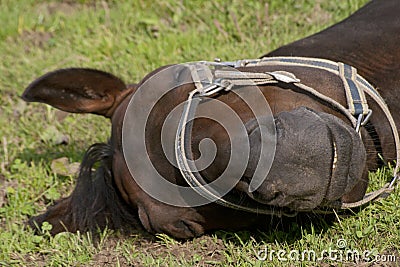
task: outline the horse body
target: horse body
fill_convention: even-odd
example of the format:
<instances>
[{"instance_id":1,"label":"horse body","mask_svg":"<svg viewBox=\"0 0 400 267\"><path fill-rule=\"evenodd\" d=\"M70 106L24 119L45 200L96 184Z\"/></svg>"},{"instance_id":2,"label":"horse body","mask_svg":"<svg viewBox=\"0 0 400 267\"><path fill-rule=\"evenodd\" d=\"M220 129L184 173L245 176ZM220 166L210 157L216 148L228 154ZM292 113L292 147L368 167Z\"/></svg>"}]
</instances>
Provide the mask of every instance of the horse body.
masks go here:
<instances>
[{"instance_id":1,"label":"horse body","mask_svg":"<svg viewBox=\"0 0 400 267\"><path fill-rule=\"evenodd\" d=\"M169 69L163 67L146 76L139 84L127 86L116 77L103 72L85 69L70 69L57 71L43 76L29 86L22 97L28 101L43 102L70 112L92 112L112 119L112 132L109 144L89 149L82 165L77 187L70 197L64 199L49 208L47 213L32 219L39 224L46 220L53 224L53 233L63 231L65 227L71 231L92 229L97 226L104 227L107 223L110 227L121 228L142 224L147 231L168 233L178 238L192 237L214 229L236 229L253 226L266 220L264 216L250 216L245 212L227 208L213 203L197 207L177 207L165 204L146 194L134 180L125 162L122 144L122 133L123 121L129 102L140 86L160 71ZM260 86L261 91L271 107L276 122L277 136L276 156L266 180L251 196L246 190L255 162L249 162L246 175L235 188L239 196L244 196L257 202L275 207L286 207L300 211L309 211L321 205L340 199L345 202L353 202L362 198L367 188L367 171L377 167L377 153L381 152L389 159L394 159L393 140L383 114L374 102L369 99L370 107L375 111L370 123L377 136L371 136L371 130L362 129L364 144L343 115L306 94L300 92L292 85ZM373 1L346 20L317 34L271 52L266 56L297 56L318 57L346 63L357 68L360 74L380 89L380 93L386 99L396 121L400 122L396 91L400 84L398 77L400 53L398 46L400 27L399 8L396 1ZM170 111L185 100L189 92L195 88L192 83L180 87L162 98L150 115L146 135L146 143L151 161L168 181L185 186L185 182L179 171L164 157L160 139L162 125ZM345 105L346 101L341 80L333 74L302 67L264 66L240 69L251 72L261 72L283 70L293 73L305 84ZM192 145L196 148L204 138L211 137L217 145L217 157L214 163L200 173L210 181L217 178L229 160L229 153L224 153L229 147L229 139L226 133L218 124L206 119L195 120L193 128ZM256 160L260 144L258 134L252 134L261 128L250 126L254 116L249 108L234 94L226 93L215 97L234 109L246 126L250 141L251 154L249 160ZM336 161L332 146L332 140L336 141L338 157L337 168L332 171L332 162ZM91 168L95 161L101 161L103 166L93 173ZM200 151L194 150L195 158ZM155 84L160 87L166 84Z\"/></svg>"}]
</instances>

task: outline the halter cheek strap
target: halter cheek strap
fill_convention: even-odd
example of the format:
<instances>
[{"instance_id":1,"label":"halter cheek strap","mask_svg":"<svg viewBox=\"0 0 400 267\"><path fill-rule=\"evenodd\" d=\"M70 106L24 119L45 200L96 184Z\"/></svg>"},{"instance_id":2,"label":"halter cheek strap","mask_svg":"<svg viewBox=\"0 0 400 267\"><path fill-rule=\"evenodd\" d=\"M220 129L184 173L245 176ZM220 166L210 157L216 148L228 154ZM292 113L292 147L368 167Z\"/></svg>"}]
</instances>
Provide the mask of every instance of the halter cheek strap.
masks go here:
<instances>
[{"instance_id":1,"label":"halter cheek strap","mask_svg":"<svg viewBox=\"0 0 400 267\"><path fill-rule=\"evenodd\" d=\"M214 202L231 208L261 214L292 216L297 213L283 208L272 207L251 202L245 205L241 203L229 194L223 197L219 197L217 192L206 186L207 183L191 160L190 136L192 124L188 122L193 119L198 105L204 96L211 96L220 92L232 90L236 86L277 84L278 82L289 83L331 105L345 115L351 122L357 132L367 123L372 113L368 106L365 96L366 93L377 103L384 113L390 125L395 142L396 152L396 164L393 179L378 190L366 194L362 200L352 203L343 203L339 201L323 207L342 209L358 207L384 196L393 191L399 175L398 173L400 161L400 144L399 135L393 118L385 102L379 94L364 78L357 74L356 69L348 65L323 59L296 57L268 57L263 59L245 60L240 60L232 62L200 62L188 64L196 89L190 93L179 124L175 142L175 154L179 169L185 180L196 192ZM301 66L326 70L340 77L344 85L347 102L347 108L335 100L302 83L291 73L284 71L280 71L261 73L232 71L232 67L272 66ZM326 210L313 210L313 212L326 213Z\"/></svg>"}]
</instances>

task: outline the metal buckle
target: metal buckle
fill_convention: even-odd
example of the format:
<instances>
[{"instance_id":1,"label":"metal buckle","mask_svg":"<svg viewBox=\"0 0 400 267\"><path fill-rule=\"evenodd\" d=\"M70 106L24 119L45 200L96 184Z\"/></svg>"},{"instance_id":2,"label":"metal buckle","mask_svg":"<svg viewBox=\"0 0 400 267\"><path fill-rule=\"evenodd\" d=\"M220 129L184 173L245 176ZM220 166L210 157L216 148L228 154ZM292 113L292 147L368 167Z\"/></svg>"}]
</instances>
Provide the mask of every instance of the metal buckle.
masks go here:
<instances>
[{"instance_id":1,"label":"metal buckle","mask_svg":"<svg viewBox=\"0 0 400 267\"><path fill-rule=\"evenodd\" d=\"M221 79L218 79L214 80L212 84L210 84L202 89L200 93L201 96L209 96L214 94L222 90L228 91L231 90L234 85L229 80L223 79L219 78Z\"/></svg>"},{"instance_id":2,"label":"metal buckle","mask_svg":"<svg viewBox=\"0 0 400 267\"><path fill-rule=\"evenodd\" d=\"M221 89L218 85L214 84L210 84L206 86L200 91L199 90L200 96L209 96L221 90L222 88Z\"/></svg>"},{"instance_id":3,"label":"metal buckle","mask_svg":"<svg viewBox=\"0 0 400 267\"><path fill-rule=\"evenodd\" d=\"M214 62L223 65L221 66L225 66L233 68L245 67L251 61L244 59L245 60L229 61L221 61L221 59L220 58L216 58L215 57Z\"/></svg>"},{"instance_id":4,"label":"metal buckle","mask_svg":"<svg viewBox=\"0 0 400 267\"><path fill-rule=\"evenodd\" d=\"M356 132L359 133L360 127L365 126L367 122L368 122L372 114L372 110L370 109L369 109L367 114L364 118L364 114L360 114L357 119L357 123L355 129Z\"/></svg>"}]
</instances>

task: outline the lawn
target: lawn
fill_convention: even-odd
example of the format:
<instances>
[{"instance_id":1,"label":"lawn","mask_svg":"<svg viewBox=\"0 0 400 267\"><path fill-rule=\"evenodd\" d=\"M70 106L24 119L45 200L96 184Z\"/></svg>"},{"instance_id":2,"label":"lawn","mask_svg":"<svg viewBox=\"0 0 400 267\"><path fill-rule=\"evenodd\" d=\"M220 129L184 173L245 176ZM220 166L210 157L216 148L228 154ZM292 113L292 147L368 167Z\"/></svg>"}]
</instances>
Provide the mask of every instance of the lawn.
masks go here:
<instances>
[{"instance_id":1,"label":"lawn","mask_svg":"<svg viewBox=\"0 0 400 267\"><path fill-rule=\"evenodd\" d=\"M188 241L177 241L166 235L153 236L140 232L128 236L106 229L94 241L88 233L64 233L51 237L48 233L51 225L43 225L42 235L36 235L24 225L29 217L39 213L60 197L68 195L74 187L76 169L86 149L91 143L107 141L110 131L110 123L104 118L92 115L67 114L41 104L27 104L19 98L27 85L37 77L49 71L72 66L96 68L113 73L127 82L136 82L153 69L166 64L199 60L256 58L282 45L314 33L343 19L363 5L367 0L321 0L215 1L209 2L160 0L155 2L143 0L111 1L80 0L58 1L0 0L0 126L0 265L33 266L278 266L320 266L353 265L356 252L380 260L379 264L396 265L391 255L397 256L400 266L400 195L394 194L348 216L337 215L332 222L326 218L283 220L273 224L265 231L214 232ZM369 190L378 189L390 175L390 170L383 169L370 174L372 182ZM345 255L348 250L353 251L348 262ZM314 251L316 260L307 259Z\"/></svg>"}]
</instances>

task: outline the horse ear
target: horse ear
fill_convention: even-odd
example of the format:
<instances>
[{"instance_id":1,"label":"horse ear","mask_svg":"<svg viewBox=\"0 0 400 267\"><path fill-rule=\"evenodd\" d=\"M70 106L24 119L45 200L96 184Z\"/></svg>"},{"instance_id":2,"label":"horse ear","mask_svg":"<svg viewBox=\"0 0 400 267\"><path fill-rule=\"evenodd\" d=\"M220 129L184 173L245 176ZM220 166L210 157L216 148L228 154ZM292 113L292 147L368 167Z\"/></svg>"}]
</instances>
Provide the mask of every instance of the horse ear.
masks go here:
<instances>
[{"instance_id":1,"label":"horse ear","mask_svg":"<svg viewBox=\"0 0 400 267\"><path fill-rule=\"evenodd\" d=\"M106 117L111 117L114 110L125 96L130 92L123 81L111 74L99 70L80 68L71 68L58 70L46 74L32 82L25 90L21 98L28 102L40 102L48 104L65 111L76 113L92 113L102 115Z\"/></svg>"}]
</instances>

